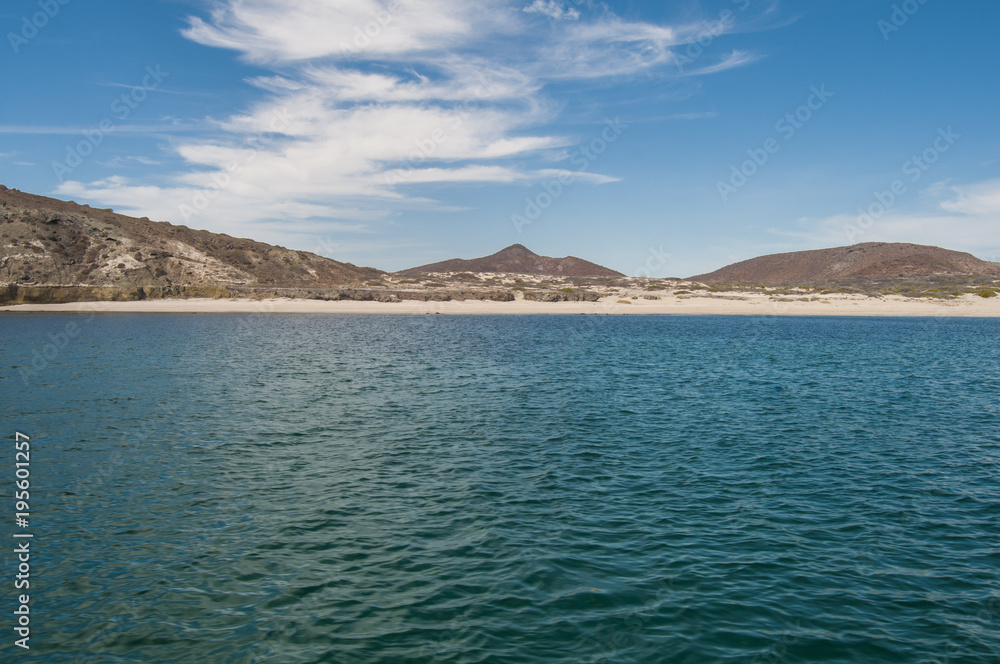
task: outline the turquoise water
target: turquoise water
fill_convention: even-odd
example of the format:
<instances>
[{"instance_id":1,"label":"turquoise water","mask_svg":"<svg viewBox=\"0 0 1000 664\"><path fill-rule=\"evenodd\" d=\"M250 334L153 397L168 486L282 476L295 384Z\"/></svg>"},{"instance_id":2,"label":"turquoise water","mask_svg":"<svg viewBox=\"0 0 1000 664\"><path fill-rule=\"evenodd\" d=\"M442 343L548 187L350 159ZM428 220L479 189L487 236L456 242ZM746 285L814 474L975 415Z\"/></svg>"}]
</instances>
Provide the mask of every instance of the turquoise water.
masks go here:
<instances>
[{"instance_id":1,"label":"turquoise water","mask_svg":"<svg viewBox=\"0 0 1000 664\"><path fill-rule=\"evenodd\" d=\"M32 435L32 650L24 655L0 643L1 661L190 663L421 662L1000 662L1000 412L1000 320L675 317L225 316L203 315L10 315L0 318L4 439L21 430ZM4 605L14 608L11 584L5 581ZM7 553L6 579L16 563Z\"/></svg>"}]
</instances>

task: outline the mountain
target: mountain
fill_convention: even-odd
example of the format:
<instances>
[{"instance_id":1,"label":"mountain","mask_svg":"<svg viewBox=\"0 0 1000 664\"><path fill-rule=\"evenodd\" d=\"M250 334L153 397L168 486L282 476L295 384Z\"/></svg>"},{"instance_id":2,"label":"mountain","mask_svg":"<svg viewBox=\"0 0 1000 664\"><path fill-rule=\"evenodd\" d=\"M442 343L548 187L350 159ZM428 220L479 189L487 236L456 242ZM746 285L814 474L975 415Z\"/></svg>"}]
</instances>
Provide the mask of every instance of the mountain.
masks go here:
<instances>
[{"instance_id":1,"label":"mountain","mask_svg":"<svg viewBox=\"0 0 1000 664\"><path fill-rule=\"evenodd\" d=\"M492 255L471 260L453 259L400 271L400 275L413 276L429 273L502 273L586 277L620 277L621 273L591 262L575 257L556 258L540 256L520 244L514 244Z\"/></svg>"},{"instance_id":2,"label":"mountain","mask_svg":"<svg viewBox=\"0 0 1000 664\"><path fill-rule=\"evenodd\" d=\"M903 243L884 243L870 242L844 247L768 255L732 264L710 273L694 276L690 280L704 283L805 284L820 282L866 279L950 276L975 276L1000 277L1000 263L983 261L967 253L943 249L938 247Z\"/></svg>"},{"instance_id":3,"label":"mountain","mask_svg":"<svg viewBox=\"0 0 1000 664\"><path fill-rule=\"evenodd\" d=\"M170 294L187 294L179 289L240 287L303 288L336 286L380 278L384 273L376 269L358 267L309 253L147 219L137 219L84 205L28 194L0 185L0 285L13 289L64 287L96 287L126 291L147 288L173 289Z\"/></svg>"}]
</instances>

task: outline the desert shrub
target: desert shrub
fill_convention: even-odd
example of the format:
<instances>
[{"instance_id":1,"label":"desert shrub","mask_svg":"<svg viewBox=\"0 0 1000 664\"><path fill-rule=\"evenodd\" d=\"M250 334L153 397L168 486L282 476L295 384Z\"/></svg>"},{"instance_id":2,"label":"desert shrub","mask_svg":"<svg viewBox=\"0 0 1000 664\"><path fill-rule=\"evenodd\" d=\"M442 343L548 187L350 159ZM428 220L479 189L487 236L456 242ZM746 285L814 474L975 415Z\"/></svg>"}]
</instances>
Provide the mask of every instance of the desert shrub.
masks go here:
<instances>
[{"instance_id":1,"label":"desert shrub","mask_svg":"<svg viewBox=\"0 0 1000 664\"><path fill-rule=\"evenodd\" d=\"M620 299L616 302L619 304L631 304L633 303L629 300Z\"/></svg>"},{"instance_id":2,"label":"desert shrub","mask_svg":"<svg viewBox=\"0 0 1000 664\"><path fill-rule=\"evenodd\" d=\"M561 292L566 293L572 293L573 291L573 289L569 287L567 287L561 289Z\"/></svg>"},{"instance_id":3,"label":"desert shrub","mask_svg":"<svg viewBox=\"0 0 1000 664\"><path fill-rule=\"evenodd\" d=\"M691 294L691 291L687 290L679 290L674 292L674 295L678 295Z\"/></svg>"},{"instance_id":4,"label":"desert shrub","mask_svg":"<svg viewBox=\"0 0 1000 664\"><path fill-rule=\"evenodd\" d=\"M997 295L996 291L989 289L983 289L978 291L977 295L983 298L989 298L996 297Z\"/></svg>"}]
</instances>

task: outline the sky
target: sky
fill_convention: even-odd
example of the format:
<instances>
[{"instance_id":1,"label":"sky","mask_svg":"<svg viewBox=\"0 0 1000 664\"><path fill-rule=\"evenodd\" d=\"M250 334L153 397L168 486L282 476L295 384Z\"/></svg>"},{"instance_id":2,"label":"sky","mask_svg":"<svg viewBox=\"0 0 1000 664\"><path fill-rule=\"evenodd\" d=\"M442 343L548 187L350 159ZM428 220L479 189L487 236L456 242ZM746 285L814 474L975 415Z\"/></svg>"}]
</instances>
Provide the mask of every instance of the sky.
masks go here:
<instances>
[{"instance_id":1,"label":"sky","mask_svg":"<svg viewBox=\"0 0 1000 664\"><path fill-rule=\"evenodd\" d=\"M1000 39L1000 3L959 0L476 0L6 0L0 10L0 78L5 94L0 109L0 183L16 189L317 253L352 263L396 270L450 258L484 256L517 242L544 256L577 255L634 276L686 277L763 254L885 241L933 244L1000 261Z\"/></svg>"}]
</instances>

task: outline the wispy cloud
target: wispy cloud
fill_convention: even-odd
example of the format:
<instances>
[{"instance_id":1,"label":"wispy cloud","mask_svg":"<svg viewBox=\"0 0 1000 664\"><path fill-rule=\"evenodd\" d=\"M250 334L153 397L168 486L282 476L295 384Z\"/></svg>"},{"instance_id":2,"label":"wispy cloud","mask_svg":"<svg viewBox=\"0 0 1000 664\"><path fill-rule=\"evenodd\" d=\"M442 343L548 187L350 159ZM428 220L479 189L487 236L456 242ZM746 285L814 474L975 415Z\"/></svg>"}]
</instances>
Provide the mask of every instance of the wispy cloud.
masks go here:
<instances>
[{"instance_id":1,"label":"wispy cloud","mask_svg":"<svg viewBox=\"0 0 1000 664\"><path fill-rule=\"evenodd\" d=\"M115 127L115 133L126 134L186 133L204 131L210 128L208 124L202 123L166 123L153 125L121 125ZM63 126L41 125L0 125L0 134L43 135L77 135L84 131L93 130L94 126Z\"/></svg>"},{"instance_id":2,"label":"wispy cloud","mask_svg":"<svg viewBox=\"0 0 1000 664\"><path fill-rule=\"evenodd\" d=\"M162 162L142 156L118 156L102 163L102 165L112 168L117 168L136 163L147 166L156 166L161 165Z\"/></svg>"},{"instance_id":3,"label":"wispy cloud","mask_svg":"<svg viewBox=\"0 0 1000 664\"><path fill-rule=\"evenodd\" d=\"M930 202L923 211L890 210L880 215L863 217L858 214L841 214L818 220L803 220L803 232L798 236L821 246L847 245L857 242L879 241L884 242L907 242L932 245L972 252L982 259L1000 261L1000 237L997 233L997 216L1000 212L1000 179L985 182L959 185L940 183L929 187L922 193Z\"/></svg>"},{"instance_id":4,"label":"wispy cloud","mask_svg":"<svg viewBox=\"0 0 1000 664\"><path fill-rule=\"evenodd\" d=\"M989 181L972 185L950 187L951 199L942 202L941 207L950 212L967 215L1000 215L1000 179Z\"/></svg>"},{"instance_id":5,"label":"wispy cloud","mask_svg":"<svg viewBox=\"0 0 1000 664\"><path fill-rule=\"evenodd\" d=\"M734 50L732 53L722 59L718 62L693 70L692 74L703 75L718 73L747 65L759 60L761 56L747 51Z\"/></svg>"},{"instance_id":6,"label":"wispy cloud","mask_svg":"<svg viewBox=\"0 0 1000 664\"><path fill-rule=\"evenodd\" d=\"M576 20L580 18L580 12L574 8L565 8L562 3L555 0L534 0L534 2L523 9L524 13L536 13L544 15L555 20Z\"/></svg>"},{"instance_id":7,"label":"wispy cloud","mask_svg":"<svg viewBox=\"0 0 1000 664\"><path fill-rule=\"evenodd\" d=\"M676 76L672 49L699 38L704 29L696 25L673 26L621 19L605 7L577 9L557 0L481 0L304 0L291 4L277 0L223 0L207 18L191 17L183 35L203 45L231 50L272 71L247 81L261 91L260 100L242 112L212 124L211 138L174 140L170 147L187 165L186 171L154 183L136 183L117 176L93 183L66 182L59 192L128 206L128 210L188 223L236 223L240 220L370 219L397 205L436 205L415 193L414 186L431 183L512 183L564 175L595 184L616 181L614 175L582 174L563 169L531 168L532 160L550 165L580 139L550 129L562 107L547 95L549 85L648 75L660 69L664 76ZM754 54L735 51L691 74L710 73L750 64ZM40 133L59 133L56 128L34 128Z\"/></svg>"},{"instance_id":8,"label":"wispy cloud","mask_svg":"<svg viewBox=\"0 0 1000 664\"><path fill-rule=\"evenodd\" d=\"M292 4L278 0L229 0L214 10L208 21L193 16L184 34L192 40L206 45L239 51L249 60L257 62L281 62L308 61L363 50L368 56L406 58L414 54L440 53L473 42L489 31L501 30L511 14L510 7L498 0L483 0L474 4L461 0L301 0Z\"/></svg>"},{"instance_id":9,"label":"wispy cloud","mask_svg":"<svg viewBox=\"0 0 1000 664\"><path fill-rule=\"evenodd\" d=\"M155 89L156 93L187 96L208 97L217 96L217 92L195 91L179 90L167 88L163 86L157 86ZM103 87L113 87L133 90L140 86L133 84L104 81L96 84Z\"/></svg>"}]
</instances>

